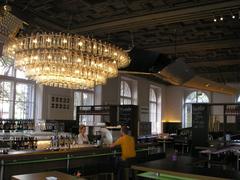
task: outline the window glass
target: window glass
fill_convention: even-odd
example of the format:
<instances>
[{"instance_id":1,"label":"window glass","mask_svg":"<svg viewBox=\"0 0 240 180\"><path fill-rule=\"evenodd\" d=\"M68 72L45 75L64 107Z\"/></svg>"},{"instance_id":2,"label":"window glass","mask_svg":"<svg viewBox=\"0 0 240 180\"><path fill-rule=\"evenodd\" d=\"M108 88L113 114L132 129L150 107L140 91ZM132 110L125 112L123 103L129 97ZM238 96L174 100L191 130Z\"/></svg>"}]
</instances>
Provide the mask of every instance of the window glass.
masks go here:
<instances>
[{"instance_id":1,"label":"window glass","mask_svg":"<svg viewBox=\"0 0 240 180\"><path fill-rule=\"evenodd\" d=\"M159 130L159 127L157 127L159 124L157 120L158 120L158 119L157 115L158 116L157 112L158 108L157 98L155 90L156 89L150 88L149 97L149 108L151 127L152 134L155 134L161 131L157 131Z\"/></svg>"},{"instance_id":2,"label":"window glass","mask_svg":"<svg viewBox=\"0 0 240 180\"><path fill-rule=\"evenodd\" d=\"M15 104L15 119L32 119L33 117L34 98L34 86L31 84L29 84L17 83L16 86Z\"/></svg>"},{"instance_id":3,"label":"window glass","mask_svg":"<svg viewBox=\"0 0 240 180\"><path fill-rule=\"evenodd\" d=\"M120 92L120 96L124 96L124 85L125 81L121 81Z\"/></svg>"},{"instance_id":4,"label":"window glass","mask_svg":"<svg viewBox=\"0 0 240 180\"><path fill-rule=\"evenodd\" d=\"M79 92L74 92L74 106L80 106L82 103L82 97L81 99L82 92L77 91Z\"/></svg>"},{"instance_id":5,"label":"window glass","mask_svg":"<svg viewBox=\"0 0 240 180\"><path fill-rule=\"evenodd\" d=\"M150 101L156 102L157 100L155 91L152 89L150 89Z\"/></svg>"},{"instance_id":6,"label":"window glass","mask_svg":"<svg viewBox=\"0 0 240 180\"><path fill-rule=\"evenodd\" d=\"M120 103L121 105L126 104L132 104L132 96L131 89L129 85L126 81L121 81L120 94Z\"/></svg>"},{"instance_id":7,"label":"window glass","mask_svg":"<svg viewBox=\"0 0 240 180\"><path fill-rule=\"evenodd\" d=\"M94 94L93 93L83 92L83 105L94 105Z\"/></svg>"},{"instance_id":8,"label":"window glass","mask_svg":"<svg viewBox=\"0 0 240 180\"><path fill-rule=\"evenodd\" d=\"M238 96L237 102L240 102L240 96Z\"/></svg>"},{"instance_id":9,"label":"window glass","mask_svg":"<svg viewBox=\"0 0 240 180\"><path fill-rule=\"evenodd\" d=\"M16 78L23 79L28 79L26 76L25 72L24 71L16 70Z\"/></svg>"},{"instance_id":10,"label":"window glass","mask_svg":"<svg viewBox=\"0 0 240 180\"><path fill-rule=\"evenodd\" d=\"M90 106L94 105L94 91L75 91L74 94L74 120L76 120L76 106ZM92 115L81 115L79 120L80 124L82 123L87 125L91 125L93 123L93 119L94 119Z\"/></svg>"},{"instance_id":11,"label":"window glass","mask_svg":"<svg viewBox=\"0 0 240 180\"><path fill-rule=\"evenodd\" d=\"M9 59L5 57L1 57L0 60L0 75L9 76L13 76L13 60Z\"/></svg>"},{"instance_id":12,"label":"window glass","mask_svg":"<svg viewBox=\"0 0 240 180\"><path fill-rule=\"evenodd\" d=\"M125 82L124 85L125 83L124 88L124 96L127 97L131 98L131 90L128 84Z\"/></svg>"},{"instance_id":13,"label":"window glass","mask_svg":"<svg viewBox=\"0 0 240 180\"><path fill-rule=\"evenodd\" d=\"M197 101L197 97L196 92L192 92L192 93L188 95L185 101L187 103L196 103Z\"/></svg>"},{"instance_id":14,"label":"window glass","mask_svg":"<svg viewBox=\"0 0 240 180\"><path fill-rule=\"evenodd\" d=\"M34 98L35 84L30 81L26 80L22 80L23 79L27 79L24 72L15 69L14 66L14 61L10 59L3 57L1 58L0 59L0 73L3 77L2 78L3 80L0 81L0 118L7 119L33 119L34 117ZM13 76L10 78L5 78L5 80L4 80L4 76ZM20 77L21 79L21 83L20 82Z\"/></svg>"},{"instance_id":15,"label":"window glass","mask_svg":"<svg viewBox=\"0 0 240 180\"><path fill-rule=\"evenodd\" d=\"M209 99L207 95L203 92L199 91L195 91L191 93L186 97L184 107L184 127L191 127L192 125L192 103L209 103Z\"/></svg>"},{"instance_id":16,"label":"window glass","mask_svg":"<svg viewBox=\"0 0 240 180\"><path fill-rule=\"evenodd\" d=\"M131 99L124 99L123 104L131 104Z\"/></svg>"},{"instance_id":17,"label":"window glass","mask_svg":"<svg viewBox=\"0 0 240 180\"><path fill-rule=\"evenodd\" d=\"M193 91L195 92L190 93L187 97L185 101L185 103L208 103L209 101L209 100L208 96L204 93L200 91Z\"/></svg>"},{"instance_id":18,"label":"window glass","mask_svg":"<svg viewBox=\"0 0 240 180\"><path fill-rule=\"evenodd\" d=\"M5 119L7 119L12 118L12 114L13 100L13 94L12 89L13 83L9 81L0 81L0 118Z\"/></svg>"}]
</instances>

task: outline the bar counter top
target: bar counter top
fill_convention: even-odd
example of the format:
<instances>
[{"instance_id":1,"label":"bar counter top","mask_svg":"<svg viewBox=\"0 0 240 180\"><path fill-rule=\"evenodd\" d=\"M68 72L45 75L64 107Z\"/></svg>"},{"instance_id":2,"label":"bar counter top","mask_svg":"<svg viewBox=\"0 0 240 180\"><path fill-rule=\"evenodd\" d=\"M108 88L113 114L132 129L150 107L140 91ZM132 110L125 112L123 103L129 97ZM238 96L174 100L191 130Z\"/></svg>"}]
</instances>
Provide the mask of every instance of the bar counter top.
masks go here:
<instances>
[{"instance_id":1,"label":"bar counter top","mask_svg":"<svg viewBox=\"0 0 240 180\"><path fill-rule=\"evenodd\" d=\"M120 148L115 148L113 149L109 147L90 145L83 145L82 147L76 148L53 150L33 150L19 151L9 152L9 154L0 154L1 163L0 180L9 179L12 175L33 173L49 171L50 170L62 170L71 174L71 170L79 169L86 174L91 173L95 173L98 171L104 171L104 169L110 169L114 167L114 161L115 157L120 155ZM161 158L165 157L165 154L159 152L159 143L144 143L142 144L137 144L136 147L137 157L141 162L149 160L149 158ZM155 153L153 149L157 150Z\"/></svg>"},{"instance_id":2,"label":"bar counter top","mask_svg":"<svg viewBox=\"0 0 240 180\"><path fill-rule=\"evenodd\" d=\"M85 145L80 145L76 148L63 148L53 149L35 150L11 150L6 154L0 154L0 158L5 160L23 156L29 156L44 155L69 154L81 153L85 154L87 151L87 153L96 154L106 152L113 152L114 149L118 150L120 148L115 148L113 149L108 146L103 146L88 144L83 144ZM156 143L142 143L136 145L136 150L139 151L147 150L148 147L157 146L159 145Z\"/></svg>"},{"instance_id":3,"label":"bar counter top","mask_svg":"<svg viewBox=\"0 0 240 180\"><path fill-rule=\"evenodd\" d=\"M105 149L108 147L102 147L95 145L88 144L84 145L80 145L76 148L61 148L51 149L33 150L11 150L6 154L0 154L1 159L3 157L14 156L29 155L44 154L48 154L65 153L76 152L92 150L102 148L100 149Z\"/></svg>"}]
</instances>

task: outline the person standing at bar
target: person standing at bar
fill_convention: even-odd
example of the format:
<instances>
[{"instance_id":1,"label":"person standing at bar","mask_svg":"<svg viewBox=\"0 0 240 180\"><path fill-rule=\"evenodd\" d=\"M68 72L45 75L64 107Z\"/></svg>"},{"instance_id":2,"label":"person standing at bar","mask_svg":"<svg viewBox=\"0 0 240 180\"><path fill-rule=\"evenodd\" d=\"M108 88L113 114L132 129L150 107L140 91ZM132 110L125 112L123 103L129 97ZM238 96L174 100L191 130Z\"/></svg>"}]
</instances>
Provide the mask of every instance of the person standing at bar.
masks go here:
<instances>
[{"instance_id":1,"label":"person standing at bar","mask_svg":"<svg viewBox=\"0 0 240 180\"><path fill-rule=\"evenodd\" d=\"M77 144L88 144L89 142L88 137L86 133L86 126L84 125L80 125L79 129L79 133L77 141Z\"/></svg>"},{"instance_id":2,"label":"person standing at bar","mask_svg":"<svg viewBox=\"0 0 240 180\"><path fill-rule=\"evenodd\" d=\"M132 136L128 135L128 130L127 126L122 126L121 129L121 137L118 138L110 147L112 148L120 145L121 149L121 158L117 160L117 165L116 169L118 170L117 174L117 178L118 180L122 180L123 179L124 169L125 167L129 167L135 160L136 155L135 144L134 138Z\"/></svg>"}]
</instances>

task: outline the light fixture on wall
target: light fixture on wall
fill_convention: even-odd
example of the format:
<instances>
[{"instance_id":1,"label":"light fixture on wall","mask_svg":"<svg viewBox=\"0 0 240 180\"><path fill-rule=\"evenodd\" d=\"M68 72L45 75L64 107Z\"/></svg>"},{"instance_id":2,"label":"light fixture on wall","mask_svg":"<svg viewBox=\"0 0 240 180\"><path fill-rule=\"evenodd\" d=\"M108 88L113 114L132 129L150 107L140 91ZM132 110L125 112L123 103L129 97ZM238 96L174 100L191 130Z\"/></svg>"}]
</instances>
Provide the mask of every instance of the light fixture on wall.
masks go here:
<instances>
[{"instance_id":1,"label":"light fixture on wall","mask_svg":"<svg viewBox=\"0 0 240 180\"><path fill-rule=\"evenodd\" d=\"M113 45L101 42L94 39L81 36L59 33L38 33L27 36L14 39L14 41L8 44L5 52L11 57L15 59L15 64L18 69L24 70L29 78L37 81L37 83L57 87L76 89L91 88L97 85L105 83L107 78L114 77L118 75L118 69L126 66L131 62L128 54L121 49Z\"/></svg>"}]
</instances>

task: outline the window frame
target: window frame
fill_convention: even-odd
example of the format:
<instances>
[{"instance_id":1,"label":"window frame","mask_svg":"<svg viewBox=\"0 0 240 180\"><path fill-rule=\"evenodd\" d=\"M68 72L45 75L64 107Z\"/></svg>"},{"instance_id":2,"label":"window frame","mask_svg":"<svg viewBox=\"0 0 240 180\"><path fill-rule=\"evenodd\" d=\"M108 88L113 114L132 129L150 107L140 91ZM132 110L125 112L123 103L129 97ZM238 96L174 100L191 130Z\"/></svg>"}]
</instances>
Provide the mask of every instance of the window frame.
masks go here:
<instances>
[{"instance_id":1,"label":"window frame","mask_svg":"<svg viewBox=\"0 0 240 180\"><path fill-rule=\"evenodd\" d=\"M31 80L18 78L16 76L15 78L17 69L16 70L14 67L12 76L2 75L0 75L0 81L6 82L7 81L12 83L12 88L11 92L12 96L12 102L9 112L10 110L9 115L10 113L9 119L16 119L16 113L15 115L16 105L16 101L17 103L16 96L16 88L17 84L24 84L31 85L33 86L32 91L33 100L32 105L34 107L30 107L32 108L32 118L25 118L28 119L35 119L36 105L36 82ZM19 119L23 119L23 120L25 119L21 118Z\"/></svg>"},{"instance_id":2,"label":"window frame","mask_svg":"<svg viewBox=\"0 0 240 180\"><path fill-rule=\"evenodd\" d=\"M90 106L95 104L95 91L94 89L90 90L88 89L84 89L86 90L74 90L73 93L73 102L74 100L73 109L74 107L73 114L73 120L77 120L76 117L76 107L79 106ZM83 94L86 93L92 94L93 98L93 104L89 105L84 105L83 102ZM80 93L80 105L76 105L75 100L75 94L76 92ZM85 115L81 115L79 116L80 120L79 118L79 123L82 123L82 120ZM93 116L93 120L94 122L94 118Z\"/></svg>"},{"instance_id":3,"label":"window frame","mask_svg":"<svg viewBox=\"0 0 240 180\"><path fill-rule=\"evenodd\" d=\"M131 83L130 81L123 79L122 79L120 83L120 105L130 105L133 104L133 95ZM126 84L129 89L130 91L130 97L125 95L125 88ZM129 101L130 101L130 104L128 103L123 103L126 101L124 100ZM121 93L122 91L122 83L123 85L123 94Z\"/></svg>"},{"instance_id":4,"label":"window frame","mask_svg":"<svg viewBox=\"0 0 240 180\"><path fill-rule=\"evenodd\" d=\"M204 92L199 90L194 90L196 91L192 91L189 93L188 94L185 98L184 100L183 111L183 121L182 126L185 128L187 128L192 126L192 122L190 123L188 122L193 120L190 117L190 120L187 119L187 118L191 112L188 113L187 111L189 110L192 111L192 107L191 105L195 103L210 103L210 99L208 95L206 95L208 94ZM207 97L207 101L209 102L199 102L199 95L197 94L201 93L203 94ZM189 96L193 94L193 93L197 93L196 94L195 96L197 97L193 98L197 100L190 102L186 102Z\"/></svg>"},{"instance_id":5,"label":"window frame","mask_svg":"<svg viewBox=\"0 0 240 180\"><path fill-rule=\"evenodd\" d=\"M151 125L151 133L153 134L157 134L158 132L157 133L157 128L158 112L158 95L155 88L151 87L150 86L149 93L149 119L152 124ZM151 119L152 115L153 115L151 109L152 106L150 105L154 105L155 107L154 119ZM151 92L153 92L155 97L155 100L152 100L151 97ZM154 120L155 118L155 122L153 122Z\"/></svg>"}]
</instances>

